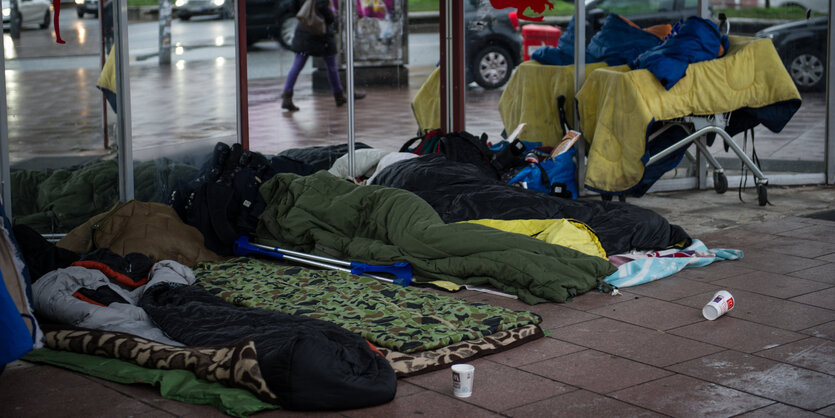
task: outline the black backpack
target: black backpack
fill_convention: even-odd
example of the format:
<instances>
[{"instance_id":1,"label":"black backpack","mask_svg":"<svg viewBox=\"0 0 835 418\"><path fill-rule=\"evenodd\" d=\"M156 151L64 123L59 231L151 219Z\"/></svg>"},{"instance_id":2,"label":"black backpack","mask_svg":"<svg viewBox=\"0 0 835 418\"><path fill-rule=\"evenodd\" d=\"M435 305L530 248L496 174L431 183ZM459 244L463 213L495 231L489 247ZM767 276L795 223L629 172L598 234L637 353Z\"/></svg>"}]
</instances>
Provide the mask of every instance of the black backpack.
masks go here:
<instances>
[{"instance_id":1,"label":"black backpack","mask_svg":"<svg viewBox=\"0 0 835 418\"><path fill-rule=\"evenodd\" d=\"M449 133L441 138L439 150L448 160L476 165L486 175L495 179L500 179L502 174L521 160L525 147L521 141L515 140L508 146L499 151L491 150L487 143L489 137L484 132L479 138L466 131Z\"/></svg>"},{"instance_id":2,"label":"black backpack","mask_svg":"<svg viewBox=\"0 0 835 418\"><path fill-rule=\"evenodd\" d=\"M238 144L234 144L230 147L222 142L215 146L213 157L203 171L202 175L187 184L175 189L171 196L169 204L176 210L184 222L197 228L204 235L204 245L216 253L223 255L232 255L232 245L239 236L252 233L257 225L258 217L267 206L258 190L261 184L276 173L267 158L261 154L245 150Z\"/></svg>"}]
</instances>

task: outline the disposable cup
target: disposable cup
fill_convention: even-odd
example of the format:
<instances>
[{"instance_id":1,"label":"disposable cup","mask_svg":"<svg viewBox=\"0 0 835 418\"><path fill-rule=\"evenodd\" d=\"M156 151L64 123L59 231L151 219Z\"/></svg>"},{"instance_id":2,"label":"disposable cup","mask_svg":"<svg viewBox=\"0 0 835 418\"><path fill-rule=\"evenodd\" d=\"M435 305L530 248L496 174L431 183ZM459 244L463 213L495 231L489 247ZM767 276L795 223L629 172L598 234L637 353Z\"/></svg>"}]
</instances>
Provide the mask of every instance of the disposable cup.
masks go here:
<instances>
[{"instance_id":1,"label":"disposable cup","mask_svg":"<svg viewBox=\"0 0 835 418\"><path fill-rule=\"evenodd\" d=\"M456 364L451 367L453 379L453 392L456 397L470 397L472 393L474 373L474 366L467 364Z\"/></svg>"},{"instance_id":2,"label":"disposable cup","mask_svg":"<svg viewBox=\"0 0 835 418\"><path fill-rule=\"evenodd\" d=\"M714 320L733 309L735 302L733 296L728 291L722 290L717 292L709 302L703 308L702 313L705 318L709 320Z\"/></svg>"}]
</instances>

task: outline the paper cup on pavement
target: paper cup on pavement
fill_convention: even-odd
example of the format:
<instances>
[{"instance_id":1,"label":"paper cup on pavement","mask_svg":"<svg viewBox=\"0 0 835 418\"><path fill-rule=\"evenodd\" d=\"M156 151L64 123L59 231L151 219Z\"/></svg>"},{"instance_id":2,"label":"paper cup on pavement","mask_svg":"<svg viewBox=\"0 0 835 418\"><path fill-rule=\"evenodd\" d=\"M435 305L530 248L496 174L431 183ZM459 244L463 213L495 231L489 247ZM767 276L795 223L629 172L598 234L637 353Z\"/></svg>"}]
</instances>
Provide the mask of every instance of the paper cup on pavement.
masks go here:
<instances>
[{"instance_id":1,"label":"paper cup on pavement","mask_svg":"<svg viewBox=\"0 0 835 418\"><path fill-rule=\"evenodd\" d=\"M474 366L467 364L456 364L452 366L453 384L453 392L456 397L471 397L474 374Z\"/></svg>"},{"instance_id":2,"label":"paper cup on pavement","mask_svg":"<svg viewBox=\"0 0 835 418\"><path fill-rule=\"evenodd\" d=\"M714 320L734 308L734 298L728 291L722 290L716 293L711 300L703 307L702 313L705 318L709 320Z\"/></svg>"}]
</instances>

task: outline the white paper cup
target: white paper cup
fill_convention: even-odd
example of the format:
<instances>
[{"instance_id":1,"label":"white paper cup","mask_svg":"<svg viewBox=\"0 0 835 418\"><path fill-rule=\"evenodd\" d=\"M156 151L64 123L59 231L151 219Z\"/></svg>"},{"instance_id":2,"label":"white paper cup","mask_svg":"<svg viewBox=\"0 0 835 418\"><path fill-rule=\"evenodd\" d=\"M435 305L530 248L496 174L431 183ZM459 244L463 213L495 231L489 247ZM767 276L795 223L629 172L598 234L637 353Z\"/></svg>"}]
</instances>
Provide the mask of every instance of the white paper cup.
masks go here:
<instances>
[{"instance_id":1,"label":"white paper cup","mask_svg":"<svg viewBox=\"0 0 835 418\"><path fill-rule=\"evenodd\" d=\"M734 308L734 298L728 291L722 290L716 293L711 300L703 307L702 313L705 318L709 320L714 320Z\"/></svg>"},{"instance_id":2,"label":"white paper cup","mask_svg":"<svg viewBox=\"0 0 835 418\"><path fill-rule=\"evenodd\" d=\"M453 392L456 397L470 397L472 394L472 389L474 374L474 366L467 364L456 364L451 367L453 379Z\"/></svg>"}]
</instances>

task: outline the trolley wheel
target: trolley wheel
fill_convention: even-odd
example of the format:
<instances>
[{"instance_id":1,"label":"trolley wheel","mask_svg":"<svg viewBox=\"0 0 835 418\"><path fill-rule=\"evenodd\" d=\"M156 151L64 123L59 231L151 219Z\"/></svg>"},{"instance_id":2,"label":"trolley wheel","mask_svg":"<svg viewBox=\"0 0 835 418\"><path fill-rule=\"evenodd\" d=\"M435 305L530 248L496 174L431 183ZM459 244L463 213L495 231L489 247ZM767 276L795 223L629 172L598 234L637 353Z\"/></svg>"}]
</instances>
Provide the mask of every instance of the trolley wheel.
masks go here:
<instances>
[{"instance_id":1,"label":"trolley wheel","mask_svg":"<svg viewBox=\"0 0 835 418\"><path fill-rule=\"evenodd\" d=\"M728 183L727 178L723 172L713 172L714 188L717 194L721 194L725 193L728 189Z\"/></svg>"},{"instance_id":2,"label":"trolley wheel","mask_svg":"<svg viewBox=\"0 0 835 418\"><path fill-rule=\"evenodd\" d=\"M756 187L757 191L758 199L759 206L764 206L768 203L767 192L767 185L763 184L758 184Z\"/></svg>"}]
</instances>

